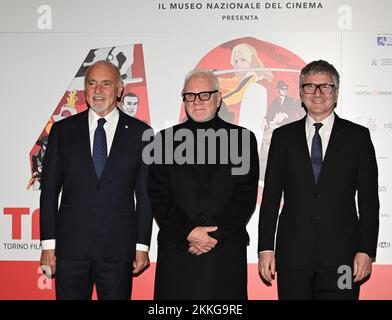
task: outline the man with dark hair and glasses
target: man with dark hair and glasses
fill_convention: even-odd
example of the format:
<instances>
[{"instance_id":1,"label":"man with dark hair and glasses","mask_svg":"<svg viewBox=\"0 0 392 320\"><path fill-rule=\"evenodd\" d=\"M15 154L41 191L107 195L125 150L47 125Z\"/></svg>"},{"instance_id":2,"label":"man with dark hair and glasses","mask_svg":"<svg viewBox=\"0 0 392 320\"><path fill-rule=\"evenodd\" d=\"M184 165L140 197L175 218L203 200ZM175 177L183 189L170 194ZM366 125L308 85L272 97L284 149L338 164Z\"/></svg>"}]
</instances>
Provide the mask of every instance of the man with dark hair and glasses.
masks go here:
<instances>
[{"instance_id":1,"label":"man with dark hair and glasses","mask_svg":"<svg viewBox=\"0 0 392 320\"><path fill-rule=\"evenodd\" d=\"M334 66L325 61L320 60L309 63L301 70L299 87L302 104L308 114L302 119L274 130L269 152L259 222L259 270L263 280L269 283L273 280L276 270L278 277L278 299L359 299L359 285L370 277L372 266L376 253L379 223L378 174L375 152L368 129L338 117L334 110L337 104L339 89L339 75ZM282 193L284 200L276 232L276 228Z\"/></svg>"},{"instance_id":2,"label":"man with dark hair and glasses","mask_svg":"<svg viewBox=\"0 0 392 320\"><path fill-rule=\"evenodd\" d=\"M158 250L154 298L159 300L164 299L247 299L247 247L249 240L246 225L255 209L259 174L257 144L255 135L247 129L225 122L217 115L222 99L218 80L210 70L193 70L186 78L182 92L182 96L188 118L185 122L165 130L157 135L154 142L163 141L161 150L166 151L168 143L173 146L174 152L162 156L163 164L153 163L149 169L149 193L153 213L160 229L158 236ZM223 155L228 153L230 148L240 151L242 157L248 164L246 172L235 174L233 168L237 165L231 157L226 162ZM176 158L178 145L187 146L185 150L187 162L181 164ZM174 159L174 164L165 159ZM216 161L210 161L210 156L214 157ZM202 140L205 133L209 138Z\"/></svg>"}]
</instances>

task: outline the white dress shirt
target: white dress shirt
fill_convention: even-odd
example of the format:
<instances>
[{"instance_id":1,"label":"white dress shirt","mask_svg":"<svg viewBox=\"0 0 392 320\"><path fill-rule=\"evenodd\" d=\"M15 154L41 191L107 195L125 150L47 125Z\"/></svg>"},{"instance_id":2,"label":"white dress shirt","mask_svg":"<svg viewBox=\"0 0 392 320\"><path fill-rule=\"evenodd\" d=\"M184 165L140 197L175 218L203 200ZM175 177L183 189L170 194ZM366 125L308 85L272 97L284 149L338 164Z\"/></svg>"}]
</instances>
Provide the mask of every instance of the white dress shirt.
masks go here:
<instances>
[{"instance_id":1,"label":"white dress shirt","mask_svg":"<svg viewBox=\"0 0 392 320\"><path fill-rule=\"evenodd\" d=\"M118 122L119 118L119 110L115 107L111 112L104 117L106 121L104 127L106 135L107 143L107 152L109 156L114 137ZM90 108L88 112L89 135L90 139L91 155L93 151L94 139L94 134L96 129L98 125L98 121L101 117ZM49 239L47 240L42 240L41 243L42 250L48 250L55 249L55 239ZM136 244L136 250L143 251L149 251L149 247L145 245L141 244Z\"/></svg>"},{"instance_id":2,"label":"white dress shirt","mask_svg":"<svg viewBox=\"0 0 392 320\"><path fill-rule=\"evenodd\" d=\"M334 111L329 116L320 122L324 125L318 130L320 135L322 144L322 155L323 161L327 149L335 118ZM312 118L308 114L306 118L305 125L305 129L308 148L309 154L311 157L311 148L313 137L315 133L315 128L313 124L317 122ZM266 252L275 252L270 250L264 250L259 253Z\"/></svg>"},{"instance_id":3,"label":"white dress shirt","mask_svg":"<svg viewBox=\"0 0 392 320\"><path fill-rule=\"evenodd\" d=\"M322 121L320 122L324 125L319 129L320 138L321 136L322 150L322 155L323 161L327 149L335 118L335 115L333 111L329 116ZM312 142L315 132L315 128L313 124L317 122L307 114L305 127L306 133L307 143L310 157L311 155L311 150Z\"/></svg>"}]
</instances>

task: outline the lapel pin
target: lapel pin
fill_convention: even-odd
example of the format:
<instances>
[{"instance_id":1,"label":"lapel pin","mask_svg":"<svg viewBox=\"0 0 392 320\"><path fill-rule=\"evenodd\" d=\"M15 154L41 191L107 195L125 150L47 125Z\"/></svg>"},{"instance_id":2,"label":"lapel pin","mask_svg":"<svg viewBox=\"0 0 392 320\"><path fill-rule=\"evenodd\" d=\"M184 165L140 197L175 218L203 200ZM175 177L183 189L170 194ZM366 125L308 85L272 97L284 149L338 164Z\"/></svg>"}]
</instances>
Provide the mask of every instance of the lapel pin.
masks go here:
<instances>
[{"instance_id":1,"label":"lapel pin","mask_svg":"<svg viewBox=\"0 0 392 320\"><path fill-rule=\"evenodd\" d=\"M125 125L125 128L128 129L128 125Z\"/></svg>"}]
</instances>

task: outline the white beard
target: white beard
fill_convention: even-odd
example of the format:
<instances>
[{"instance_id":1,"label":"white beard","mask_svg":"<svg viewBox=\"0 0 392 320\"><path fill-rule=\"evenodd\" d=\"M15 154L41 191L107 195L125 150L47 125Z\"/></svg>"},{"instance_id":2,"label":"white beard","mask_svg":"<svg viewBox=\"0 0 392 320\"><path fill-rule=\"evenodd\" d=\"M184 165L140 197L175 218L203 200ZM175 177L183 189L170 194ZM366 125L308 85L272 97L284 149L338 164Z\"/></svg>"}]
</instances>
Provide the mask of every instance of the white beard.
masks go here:
<instances>
[{"instance_id":1,"label":"white beard","mask_svg":"<svg viewBox=\"0 0 392 320\"><path fill-rule=\"evenodd\" d=\"M108 105L96 106L91 104L90 107L97 113L101 113L105 111L110 108Z\"/></svg>"}]
</instances>

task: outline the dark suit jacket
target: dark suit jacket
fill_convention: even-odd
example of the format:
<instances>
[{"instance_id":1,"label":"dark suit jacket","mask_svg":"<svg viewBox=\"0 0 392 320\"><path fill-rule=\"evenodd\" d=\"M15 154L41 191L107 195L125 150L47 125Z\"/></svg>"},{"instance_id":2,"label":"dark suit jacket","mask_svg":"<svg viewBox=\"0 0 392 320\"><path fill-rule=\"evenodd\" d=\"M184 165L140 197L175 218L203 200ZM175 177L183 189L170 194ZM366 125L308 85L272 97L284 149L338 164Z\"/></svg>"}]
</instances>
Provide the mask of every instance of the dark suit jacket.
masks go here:
<instances>
[{"instance_id":1,"label":"dark suit jacket","mask_svg":"<svg viewBox=\"0 0 392 320\"><path fill-rule=\"evenodd\" d=\"M152 217L147 191L147 181L148 169L141 158L143 146L142 134L149 126L121 112L108 159L100 180L96 175L91 154L88 120L88 110L55 123L51 130L44 160L40 204L40 216L41 240L56 239L56 256L71 259L86 259L93 253L110 260L117 261L133 260L136 243L149 245L151 235ZM58 198L62 190L60 206L58 210ZM136 194L136 207L134 200Z\"/></svg>"},{"instance_id":2,"label":"dark suit jacket","mask_svg":"<svg viewBox=\"0 0 392 320\"><path fill-rule=\"evenodd\" d=\"M336 270L339 265L352 265L355 253L363 252L374 258L376 254L379 220L378 173L375 153L368 129L336 116L317 185L315 184L305 131L305 118L279 128L274 131L269 152L259 224L259 252L265 250L275 250L278 269L297 269L316 264ZM279 220L275 247L274 240L279 208L282 192L284 193L284 203ZM359 217L358 218L355 197L358 192Z\"/></svg>"}]
</instances>

